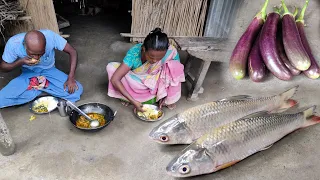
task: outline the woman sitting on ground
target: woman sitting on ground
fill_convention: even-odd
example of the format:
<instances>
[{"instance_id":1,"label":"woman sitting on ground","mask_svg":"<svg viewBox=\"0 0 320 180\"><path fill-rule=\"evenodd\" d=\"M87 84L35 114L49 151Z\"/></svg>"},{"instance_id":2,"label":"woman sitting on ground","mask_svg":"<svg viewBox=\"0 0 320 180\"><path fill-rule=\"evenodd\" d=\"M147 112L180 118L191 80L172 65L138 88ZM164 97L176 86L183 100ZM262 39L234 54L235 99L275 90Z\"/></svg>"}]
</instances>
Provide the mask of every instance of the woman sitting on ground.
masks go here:
<instances>
[{"instance_id":1,"label":"woman sitting on ground","mask_svg":"<svg viewBox=\"0 0 320 180\"><path fill-rule=\"evenodd\" d=\"M153 104L159 101L160 107L165 106L172 110L176 107L175 103L181 98L181 82L185 82L184 67L180 62L179 54L176 49L171 45L169 45L169 40L166 34L162 32L160 28L157 28L151 31L142 44L138 44L132 47L127 53L122 63L112 62L107 65L107 71L109 80L108 95L111 97L117 98L122 100L123 105L128 106L130 102L140 111L142 111L142 104Z\"/></svg>"}]
</instances>

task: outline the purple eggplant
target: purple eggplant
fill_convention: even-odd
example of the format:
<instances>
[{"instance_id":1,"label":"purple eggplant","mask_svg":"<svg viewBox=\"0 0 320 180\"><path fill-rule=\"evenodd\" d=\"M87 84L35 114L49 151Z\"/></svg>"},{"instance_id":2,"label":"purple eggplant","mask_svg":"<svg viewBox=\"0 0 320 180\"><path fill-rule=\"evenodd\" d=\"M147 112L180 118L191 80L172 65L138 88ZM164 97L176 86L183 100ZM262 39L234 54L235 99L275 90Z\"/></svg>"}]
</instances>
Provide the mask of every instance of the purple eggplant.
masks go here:
<instances>
[{"instance_id":1,"label":"purple eggplant","mask_svg":"<svg viewBox=\"0 0 320 180\"><path fill-rule=\"evenodd\" d=\"M303 72L306 76L312 79L315 79L319 78L320 74L320 69L318 64L313 54L308 42L307 38L305 34L304 27L304 17L305 11L308 5L309 1L310 0L307 0L300 14L300 15L296 21L296 23L301 39L303 45L309 57L311 62L311 66L307 70Z\"/></svg>"},{"instance_id":2,"label":"purple eggplant","mask_svg":"<svg viewBox=\"0 0 320 180\"><path fill-rule=\"evenodd\" d=\"M296 24L294 14L290 13L284 2L284 0L281 0L283 9L284 9L284 14L282 18L282 32L284 48L287 56L293 66L297 69L301 71L305 71L306 70L310 67L311 63L310 59L304 47L303 46L299 32Z\"/></svg>"},{"instance_id":3,"label":"purple eggplant","mask_svg":"<svg viewBox=\"0 0 320 180\"><path fill-rule=\"evenodd\" d=\"M292 77L292 75L282 61L280 57L279 52L277 48L277 44L276 40L278 25L280 19L280 15L279 12L273 12L268 15L265 23L261 31L260 40L259 42L261 55L265 64L272 74L273 74L278 78L282 80L290 80Z\"/></svg>"},{"instance_id":4,"label":"purple eggplant","mask_svg":"<svg viewBox=\"0 0 320 180\"><path fill-rule=\"evenodd\" d=\"M262 26L265 21L266 15L266 10L269 0L266 0L263 7L260 12L256 15L249 25L244 33L240 38L235 47L232 53L230 60L229 68L232 75L235 79L241 79L246 75L246 71L248 56L250 52L252 46Z\"/></svg>"},{"instance_id":5,"label":"purple eggplant","mask_svg":"<svg viewBox=\"0 0 320 180\"><path fill-rule=\"evenodd\" d=\"M267 73L267 70L260 53L259 44L259 39L260 35L258 35L252 48L249 55L248 59L249 63L248 62L249 75L250 79L255 82L262 82L265 77Z\"/></svg>"},{"instance_id":6,"label":"purple eggplant","mask_svg":"<svg viewBox=\"0 0 320 180\"><path fill-rule=\"evenodd\" d=\"M278 27L279 28L277 34L277 50L278 48L280 58L285 65L291 73L292 75L296 76L300 74L302 72L300 71L293 66L289 60L286 54L283 46L282 35L282 30L281 32L282 28L282 24L283 23L279 22Z\"/></svg>"}]
</instances>

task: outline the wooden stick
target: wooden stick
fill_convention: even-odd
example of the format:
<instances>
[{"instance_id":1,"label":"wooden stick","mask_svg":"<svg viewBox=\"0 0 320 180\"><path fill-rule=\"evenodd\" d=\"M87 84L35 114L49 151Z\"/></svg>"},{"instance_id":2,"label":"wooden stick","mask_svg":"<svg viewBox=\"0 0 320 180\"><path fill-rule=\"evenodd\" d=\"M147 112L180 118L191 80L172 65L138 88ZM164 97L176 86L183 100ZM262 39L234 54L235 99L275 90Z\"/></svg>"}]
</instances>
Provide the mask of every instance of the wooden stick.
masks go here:
<instances>
[{"instance_id":1,"label":"wooden stick","mask_svg":"<svg viewBox=\"0 0 320 180\"><path fill-rule=\"evenodd\" d=\"M190 7L189 4L190 6L190 0L187 0L185 4L186 7L183 9L182 10L182 15L181 13L182 17L180 23L180 33L178 34L185 35L187 31L188 31L186 27L188 24L186 22L187 17L188 19L188 15L187 13Z\"/></svg>"},{"instance_id":2,"label":"wooden stick","mask_svg":"<svg viewBox=\"0 0 320 180\"><path fill-rule=\"evenodd\" d=\"M21 21L19 20L31 20L33 18L30 16L25 16L21 17L19 17L15 20Z\"/></svg>"},{"instance_id":3,"label":"wooden stick","mask_svg":"<svg viewBox=\"0 0 320 180\"><path fill-rule=\"evenodd\" d=\"M71 36L68 34L67 34L60 35L64 38L69 38Z\"/></svg>"},{"instance_id":4,"label":"wooden stick","mask_svg":"<svg viewBox=\"0 0 320 180\"><path fill-rule=\"evenodd\" d=\"M207 5L208 0L133 0L132 5L132 17L131 34L121 35L125 37L131 37L133 41L137 38L145 37L144 34L147 34L156 27L162 28L164 32L166 32L169 37L199 36L202 36L206 13Z\"/></svg>"},{"instance_id":5,"label":"wooden stick","mask_svg":"<svg viewBox=\"0 0 320 180\"><path fill-rule=\"evenodd\" d=\"M144 38L148 35L146 34L137 34L125 33L121 33L119 34L123 37L136 38ZM187 37L192 38L192 37L194 38L199 36L176 36L168 35L168 38L182 38Z\"/></svg>"},{"instance_id":6,"label":"wooden stick","mask_svg":"<svg viewBox=\"0 0 320 180\"><path fill-rule=\"evenodd\" d=\"M197 36L203 36L203 32L205 19L207 6L207 0L204 0L203 2L202 9L200 17L198 24L197 32Z\"/></svg>"},{"instance_id":7,"label":"wooden stick","mask_svg":"<svg viewBox=\"0 0 320 180\"><path fill-rule=\"evenodd\" d=\"M4 0L2 0L3 3L7 6L8 6L7 2Z\"/></svg>"},{"instance_id":8,"label":"wooden stick","mask_svg":"<svg viewBox=\"0 0 320 180\"><path fill-rule=\"evenodd\" d=\"M192 32L193 35L198 34L197 31L197 29L198 21L200 17L200 13L202 2L204 0L198 0L196 7L197 7L196 10L197 13L196 14L195 23L193 25L193 34Z\"/></svg>"},{"instance_id":9,"label":"wooden stick","mask_svg":"<svg viewBox=\"0 0 320 180\"><path fill-rule=\"evenodd\" d=\"M168 5L168 7L167 12L165 17L166 21L165 22L164 29L167 33L168 35L172 35L171 26L173 18L172 20L172 18L174 3L176 1L172 0L169 0Z\"/></svg>"}]
</instances>

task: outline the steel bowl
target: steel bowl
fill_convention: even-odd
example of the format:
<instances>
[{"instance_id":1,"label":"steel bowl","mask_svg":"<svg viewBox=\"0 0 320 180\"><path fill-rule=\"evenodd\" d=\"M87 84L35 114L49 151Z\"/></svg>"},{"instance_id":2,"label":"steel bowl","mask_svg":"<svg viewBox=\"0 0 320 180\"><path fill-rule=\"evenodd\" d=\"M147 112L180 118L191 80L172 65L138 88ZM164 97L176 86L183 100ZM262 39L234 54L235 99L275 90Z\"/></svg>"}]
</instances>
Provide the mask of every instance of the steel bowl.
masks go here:
<instances>
[{"instance_id":1,"label":"steel bowl","mask_svg":"<svg viewBox=\"0 0 320 180\"><path fill-rule=\"evenodd\" d=\"M106 121L105 125L95 128L84 128L78 127L76 126L76 122L79 118L80 116L78 112L74 110L72 110L69 116L70 123L74 124L72 125L78 129L89 132L95 132L105 128L105 127L109 125L111 121L113 121L114 118L116 114L111 108L103 104L97 103L89 103L78 106L78 108L87 114L90 113L95 113L103 115Z\"/></svg>"},{"instance_id":2,"label":"steel bowl","mask_svg":"<svg viewBox=\"0 0 320 180\"><path fill-rule=\"evenodd\" d=\"M144 104L143 107L150 108L158 112L160 112L163 114L157 119L147 119L147 118L143 116L139 116L136 108L134 108L133 112L136 117L141 120L149 122L155 122L161 120L164 116L164 112L157 106L156 105Z\"/></svg>"},{"instance_id":3,"label":"steel bowl","mask_svg":"<svg viewBox=\"0 0 320 180\"><path fill-rule=\"evenodd\" d=\"M46 114L51 112L54 111L57 107L58 102L58 98L51 96L42 96L44 97L39 97L34 100L30 105L30 111L36 114ZM34 111L33 108L37 106L42 103L48 103L48 108L47 106L48 112L44 112L42 113Z\"/></svg>"}]
</instances>

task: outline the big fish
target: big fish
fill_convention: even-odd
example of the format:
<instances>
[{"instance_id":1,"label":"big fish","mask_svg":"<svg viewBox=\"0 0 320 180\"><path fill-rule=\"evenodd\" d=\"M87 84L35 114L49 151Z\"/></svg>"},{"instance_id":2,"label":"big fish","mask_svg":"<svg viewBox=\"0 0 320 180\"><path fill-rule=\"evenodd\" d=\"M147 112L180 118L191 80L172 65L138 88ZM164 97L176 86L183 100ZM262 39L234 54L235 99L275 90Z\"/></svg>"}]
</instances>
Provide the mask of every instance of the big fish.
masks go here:
<instances>
[{"instance_id":1,"label":"big fish","mask_svg":"<svg viewBox=\"0 0 320 180\"><path fill-rule=\"evenodd\" d=\"M267 149L274 143L293 131L305 127L320 123L320 117L316 116L313 116L315 107L314 106L303 111L296 113L269 114L253 115L251 117L243 118L220 127L212 129L186 148L176 157L170 162L166 169L169 174L176 177L187 177L211 173L230 166L259 151Z\"/></svg>"},{"instance_id":2,"label":"big fish","mask_svg":"<svg viewBox=\"0 0 320 180\"><path fill-rule=\"evenodd\" d=\"M272 111L276 109L282 109L289 108L295 105L296 101L290 99L295 93L298 87L297 86L278 95L267 97L254 98L246 95L236 96L230 98L208 103L191 108L168 119L163 122L156 127L149 133L149 137L159 143L166 144L189 144L198 138L211 128L218 127L246 116L255 112L264 111Z\"/></svg>"}]
</instances>

